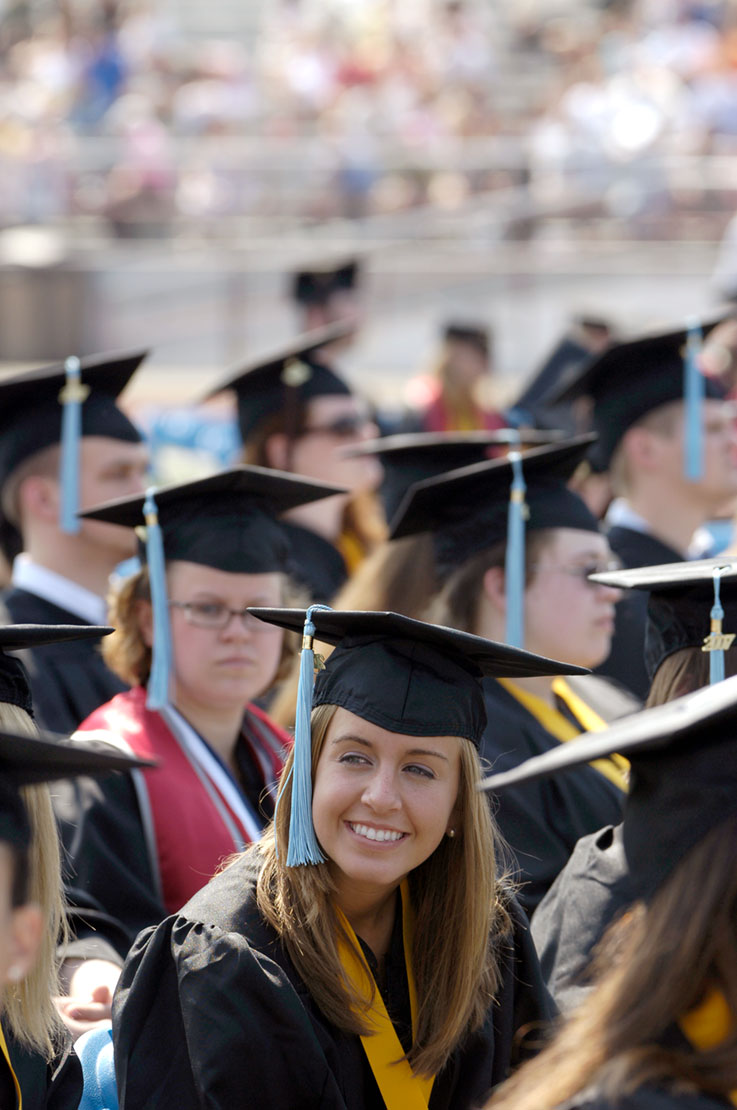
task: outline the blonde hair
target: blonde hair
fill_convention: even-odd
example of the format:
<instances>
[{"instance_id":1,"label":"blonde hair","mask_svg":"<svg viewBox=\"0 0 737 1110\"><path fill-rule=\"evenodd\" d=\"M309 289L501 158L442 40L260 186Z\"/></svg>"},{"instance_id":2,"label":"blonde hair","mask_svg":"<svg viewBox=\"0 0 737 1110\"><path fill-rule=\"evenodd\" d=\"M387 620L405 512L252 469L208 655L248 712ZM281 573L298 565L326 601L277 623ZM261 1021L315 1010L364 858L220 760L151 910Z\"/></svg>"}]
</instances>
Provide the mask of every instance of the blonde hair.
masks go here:
<instances>
[{"instance_id":1,"label":"blonde hair","mask_svg":"<svg viewBox=\"0 0 737 1110\"><path fill-rule=\"evenodd\" d=\"M678 418L683 412L683 402L676 400L658 406L645 414L630 427L634 429L643 429L667 439L675 434ZM633 474L625 441L628 429L613 451L609 466L610 485L615 496L625 496L632 491Z\"/></svg>"},{"instance_id":2,"label":"blonde hair","mask_svg":"<svg viewBox=\"0 0 737 1110\"><path fill-rule=\"evenodd\" d=\"M61 882L61 863L58 833L48 787L44 784L23 787L21 793L28 813L32 835L29 853L30 867L28 900L40 906L44 923L43 937L34 967L22 982L6 991L2 999L3 1019L17 1041L26 1048L41 1053L49 1062L53 1057L64 1035L64 1027L54 1005L53 998L60 993L58 947L66 942L68 929ZM38 735L35 725L25 710L10 703L0 702L0 727L28 736Z\"/></svg>"},{"instance_id":3,"label":"blonde hair","mask_svg":"<svg viewBox=\"0 0 737 1110\"><path fill-rule=\"evenodd\" d=\"M665 657L659 665L654 675L645 706L647 708L660 705L691 692L709 685L710 681L709 673L710 667L709 653L696 646L689 646L678 650ZM725 678L737 674L737 650L730 649L725 652Z\"/></svg>"},{"instance_id":4,"label":"blonde hair","mask_svg":"<svg viewBox=\"0 0 737 1110\"><path fill-rule=\"evenodd\" d=\"M331 604L336 610L391 611L419 619L437 588L431 536L427 533L382 543L362 562L357 570L338 593ZM295 655L290 670L269 709L271 718L286 728L292 727L295 721L299 666L299 656ZM332 649L321 645L319 651L326 658Z\"/></svg>"},{"instance_id":5,"label":"blonde hair","mask_svg":"<svg viewBox=\"0 0 737 1110\"><path fill-rule=\"evenodd\" d=\"M722 1042L710 1049L670 1046L665 1039L668 1029L716 988L725 997L731 1015L737 1015L737 870L733 864L737 847L737 815L733 815L713 829L687 854L647 906L641 902L611 927L597 952L594 967L597 985L550 1046L513 1076L487 1105L494 1110L552 1110L596 1082L608 1098L630 1092L645 1083L674 1079L715 1094L725 1094L737 1088L737 1023Z\"/></svg>"},{"instance_id":6,"label":"blonde hair","mask_svg":"<svg viewBox=\"0 0 737 1110\"><path fill-rule=\"evenodd\" d=\"M423 926L414 937L413 966L418 1002L418 1021L408 1058L416 1073L429 1076L440 1071L465 1035L481 1026L500 985L498 952L510 928L506 887L496 879L496 835L487 800L476 788L480 777L479 759L471 744L459 739L461 759L456 838L445 837L433 854L409 874L409 883L414 913ZM279 935L295 967L321 1011L330 1022L346 1032L361 1035L368 1029L360 1014L364 1004L345 983L336 943L341 930L332 903L334 888L328 864L287 869L284 865L288 845L293 753L289 756L282 777L277 815L256 849L264 859L257 883L257 903L263 916ZM320 706L312 713L312 755L313 777L336 706Z\"/></svg>"}]
</instances>

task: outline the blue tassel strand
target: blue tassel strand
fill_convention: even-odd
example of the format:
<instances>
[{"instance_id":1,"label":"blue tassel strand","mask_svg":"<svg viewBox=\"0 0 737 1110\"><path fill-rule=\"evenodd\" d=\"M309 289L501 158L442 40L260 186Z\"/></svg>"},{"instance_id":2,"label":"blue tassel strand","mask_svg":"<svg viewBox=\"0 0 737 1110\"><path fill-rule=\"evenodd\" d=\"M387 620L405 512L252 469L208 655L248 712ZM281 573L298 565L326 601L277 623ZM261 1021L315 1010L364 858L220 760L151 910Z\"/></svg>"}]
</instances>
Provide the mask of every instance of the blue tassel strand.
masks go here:
<instances>
[{"instance_id":1,"label":"blue tassel strand","mask_svg":"<svg viewBox=\"0 0 737 1110\"><path fill-rule=\"evenodd\" d=\"M171 661L171 635L165 573L165 559L154 489L148 489L143 509L146 526L146 556L149 573L151 600L153 614L152 663L147 692L147 708L157 710L165 707L169 701L169 688Z\"/></svg>"},{"instance_id":2,"label":"blue tassel strand","mask_svg":"<svg viewBox=\"0 0 737 1110\"><path fill-rule=\"evenodd\" d=\"M512 465L513 473L508 511L507 543L505 557L506 627L506 642L511 646L522 648L524 644L524 597L525 575L525 523L527 511L525 500L526 487L522 467L522 459L519 451L512 451L508 457Z\"/></svg>"},{"instance_id":3,"label":"blue tassel strand","mask_svg":"<svg viewBox=\"0 0 737 1110\"><path fill-rule=\"evenodd\" d=\"M79 533L80 524L77 514L79 507L79 444L81 432L81 407L89 393L89 388L81 382L81 361L75 357L68 357L65 362L66 382L59 395L62 408L60 479L61 494L59 524L61 531L70 534Z\"/></svg>"},{"instance_id":4,"label":"blue tassel strand","mask_svg":"<svg viewBox=\"0 0 737 1110\"><path fill-rule=\"evenodd\" d=\"M320 863L326 861L316 837L312 816L312 749L311 726L312 697L314 685L314 662L313 639L316 631L311 617L315 610L330 608L320 605L309 607L306 613L303 634L296 712L289 841L286 866L291 867Z\"/></svg>"},{"instance_id":5,"label":"blue tassel strand","mask_svg":"<svg viewBox=\"0 0 737 1110\"><path fill-rule=\"evenodd\" d=\"M703 438L702 415L705 382L699 367L699 357L702 345L702 334L699 324L692 321L688 327L684 366L685 435L684 440L684 474L687 479L694 482L700 480L703 474Z\"/></svg>"},{"instance_id":6,"label":"blue tassel strand","mask_svg":"<svg viewBox=\"0 0 737 1110\"><path fill-rule=\"evenodd\" d=\"M714 570L714 603L710 611L711 629L711 636L719 643L722 636L722 623L725 614L720 599L720 568ZM710 674L709 679L710 685L725 680L725 661L723 648L715 646L709 651Z\"/></svg>"}]
</instances>

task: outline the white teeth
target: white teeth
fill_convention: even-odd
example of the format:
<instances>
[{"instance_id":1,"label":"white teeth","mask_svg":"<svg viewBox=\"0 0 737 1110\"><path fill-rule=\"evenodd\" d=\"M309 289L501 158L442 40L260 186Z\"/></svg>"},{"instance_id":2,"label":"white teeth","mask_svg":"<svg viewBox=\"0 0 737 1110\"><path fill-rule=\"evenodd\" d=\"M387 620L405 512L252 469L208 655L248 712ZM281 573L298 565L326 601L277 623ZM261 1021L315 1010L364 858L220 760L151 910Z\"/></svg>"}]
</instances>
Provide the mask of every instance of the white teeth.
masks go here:
<instances>
[{"instance_id":1,"label":"white teeth","mask_svg":"<svg viewBox=\"0 0 737 1110\"><path fill-rule=\"evenodd\" d=\"M377 829L360 824L355 824L351 823L350 828L359 835L371 840L382 842L385 841L396 841L404 837L403 833L387 829Z\"/></svg>"}]
</instances>

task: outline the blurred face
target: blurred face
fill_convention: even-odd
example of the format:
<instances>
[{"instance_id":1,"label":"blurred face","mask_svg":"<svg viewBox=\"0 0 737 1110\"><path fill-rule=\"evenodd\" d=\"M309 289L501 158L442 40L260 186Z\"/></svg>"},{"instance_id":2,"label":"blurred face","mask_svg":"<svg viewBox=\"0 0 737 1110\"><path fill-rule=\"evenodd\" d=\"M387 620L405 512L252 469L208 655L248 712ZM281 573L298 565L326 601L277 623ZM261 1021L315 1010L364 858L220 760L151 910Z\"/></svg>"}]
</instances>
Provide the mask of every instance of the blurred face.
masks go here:
<instances>
[{"instance_id":1,"label":"blurred face","mask_svg":"<svg viewBox=\"0 0 737 1110\"><path fill-rule=\"evenodd\" d=\"M489 358L478 347L473 344L457 340L447 341L447 352L446 375L448 381L459 388L468 390L489 372Z\"/></svg>"},{"instance_id":2,"label":"blurred face","mask_svg":"<svg viewBox=\"0 0 737 1110\"><path fill-rule=\"evenodd\" d=\"M283 631L249 616L228 615L227 609L242 611L251 606L278 606L282 604L282 577L277 573L251 574L232 573L183 561L169 563L167 575L173 655L174 703L181 708L192 703L205 708L238 709L264 692L273 682L281 657Z\"/></svg>"},{"instance_id":3,"label":"blurred face","mask_svg":"<svg viewBox=\"0 0 737 1110\"><path fill-rule=\"evenodd\" d=\"M361 401L351 396L337 395L317 397L308 403L302 433L291 446L290 471L303 477L340 485L354 493L376 489L381 479L383 470L375 457L345 458L341 449L374 438L378 433L378 428L367 416Z\"/></svg>"},{"instance_id":4,"label":"blurred face","mask_svg":"<svg viewBox=\"0 0 737 1110\"><path fill-rule=\"evenodd\" d=\"M99 436L86 436L80 440L80 476L79 501L81 509L87 509L113 499L137 495L145 491L149 460L145 445ZM136 554L136 536L132 529L97 521L83 521L81 527L81 535L98 545L109 549L114 563Z\"/></svg>"},{"instance_id":5,"label":"blurred face","mask_svg":"<svg viewBox=\"0 0 737 1110\"><path fill-rule=\"evenodd\" d=\"M330 872L340 891L376 895L377 901L396 888L403 878L434 852L452 824L460 783L460 744L466 742L455 737L417 737L391 733L339 707L330 723L316 769L313 797L313 818L317 837L329 861Z\"/></svg>"},{"instance_id":6,"label":"blurred face","mask_svg":"<svg viewBox=\"0 0 737 1110\"><path fill-rule=\"evenodd\" d=\"M737 437L734 419L729 407L722 401L710 399L703 402L703 476L697 483L688 483L704 504L706 510L719 510L737 494ZM671 440L674 467L679 476L683 474L684 440L684 424L683 405L681 408Z\"/></svg>"},{"instance_id":7,"label":"blurred face","mask_svg":"<svg viewBox=\"0 0 737 1110\"><path fill-rule=\"evenodd\" d=\"M580 666L595 667L608 657L614 626L615 604L621 595L619 590L588 582L586 574L604 570L612 560L612 554L604 535L573 529L556 529L549 543L542 550L524 599L525 623L525 646L528 650Z\"/></svg>"},{"instance_id":8,"label":"blurred face","mask_svg":"<svg viewBox=\"0 0 737 1110\"><path fill-rule=\"evenodd\" d=\"M0 989L7 985L20 982L33 966L42 936L42 917L40 909L32 904L12 907L12 892L15 863L13 854L7 843L0 841Z\"/></svg>"}]
</instances>

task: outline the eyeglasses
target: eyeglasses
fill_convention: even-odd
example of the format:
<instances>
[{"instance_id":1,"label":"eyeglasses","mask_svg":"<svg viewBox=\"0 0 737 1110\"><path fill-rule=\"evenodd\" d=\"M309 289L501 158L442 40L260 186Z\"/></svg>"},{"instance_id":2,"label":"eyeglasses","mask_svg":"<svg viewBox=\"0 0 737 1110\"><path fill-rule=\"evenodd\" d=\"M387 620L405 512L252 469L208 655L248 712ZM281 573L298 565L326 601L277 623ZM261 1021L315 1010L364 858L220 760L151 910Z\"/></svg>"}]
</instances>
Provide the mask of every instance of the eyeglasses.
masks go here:
<instances>
[{"instance_id":1,"label":"eyeglasses","mask_svg":"<svg viewBox=\"0 0 737 1110\"><path fill-rule=\"evenodd\" d=\"M603 584L588 580L591 575L615 572L622 569L622 562L616 558L606 562L594 563L578 566L567 566L538 563L532 565L531 570L547 570L565 574L571 577L578 578L592 588L597 588Z\"/></svg>"},{"instance_id":2,"label":"eyeglasses","mask_svg":"<svg viewBox=\"0 0 737 1110\"><path fill-rule=\"evenodd\" d=\"M168 601L169 607L182 609L188 623L197 627L222 630L226 628L234 616L239 617L244 626L251 630L266 628L265 624L248 612L248 606L241 609L232 609L223 602L214 601L190 602Z\"/></svg>"},{"instance_id":3,"label":"eyeglasses","mask_svg":"<svg viewBox=\"0 0 737 1110\"><path fill-rule=\"evenodd\" d=\"M334 421L324 425L307 426L300 431L299 436L302 437L310 435L322 435L339 439L348 439L357 437L365 428L369 421L368 417L364 415L352 415L339 418Z\"/></svg>"}]
</instances>

